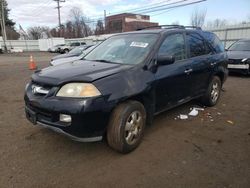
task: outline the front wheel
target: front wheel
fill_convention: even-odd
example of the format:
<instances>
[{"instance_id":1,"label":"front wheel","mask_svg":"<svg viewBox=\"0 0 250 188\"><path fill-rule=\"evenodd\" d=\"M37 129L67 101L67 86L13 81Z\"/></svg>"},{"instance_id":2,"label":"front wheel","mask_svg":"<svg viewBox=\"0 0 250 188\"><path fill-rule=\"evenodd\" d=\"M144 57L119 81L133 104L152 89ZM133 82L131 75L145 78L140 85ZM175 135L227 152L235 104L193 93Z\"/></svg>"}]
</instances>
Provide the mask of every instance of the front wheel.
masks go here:
<instances>
[{"instance_id":1,"label":"front wheel","mask_svg":"<svg viewBox=\"0 0 250 188\"><path fill-rule=\"evenodd\" d=\"M216 105L220 97L222 84L220 78L218 76L214 76L211 82L210 83L206 93L202 98L201 101L204 105L212 107L210 106L212 106Z\"/></svg>"},{"instance_id":2,"label":"front wheel","mask_svg":"<svg viewBox=\"0 0 250 188\"><path fill-rule=\"evenodd\" d=\"M69 51L69 49L65 49L61 52L64 53L68 53Z\"/></svg>"},{"instance_id":3,"label":"front wheel","mask_svg":"<svg viewBox=\"0 0 250 188\"><path fill-rule=\"evenodd\" d=\"M110 147L122 153L128 153L134 150L140 143L142 139L144 131L146 119L146 113L143 105L140 103L136 101L128 101L123 103L122 103L115 108L112 113L110 119L107 132L107 140Z\"/></svg>"}]
</instances>

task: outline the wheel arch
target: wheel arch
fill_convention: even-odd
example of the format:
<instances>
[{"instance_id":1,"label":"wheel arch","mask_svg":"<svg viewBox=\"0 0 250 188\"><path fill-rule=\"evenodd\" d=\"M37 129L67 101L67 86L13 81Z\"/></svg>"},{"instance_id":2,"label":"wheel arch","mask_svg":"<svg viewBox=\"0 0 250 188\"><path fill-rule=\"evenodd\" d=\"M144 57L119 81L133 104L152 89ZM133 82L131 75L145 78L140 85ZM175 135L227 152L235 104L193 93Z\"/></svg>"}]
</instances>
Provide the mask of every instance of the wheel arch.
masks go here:
<instances>
[{"instance_id":1,"label":"wheel arch","mask_svg":"<svg viewBox=\"0 0 250 188\"><path fill-rule=\"evenodd\" d=\"M149 91L145 93L141 93L130 97L125 100L134 100L139 102L144 106L146 113L146 123L147 125L151 125L153 120L153 118L155 111L155 93L152 89L151 91Z\"/></svg>"}]
</instances>

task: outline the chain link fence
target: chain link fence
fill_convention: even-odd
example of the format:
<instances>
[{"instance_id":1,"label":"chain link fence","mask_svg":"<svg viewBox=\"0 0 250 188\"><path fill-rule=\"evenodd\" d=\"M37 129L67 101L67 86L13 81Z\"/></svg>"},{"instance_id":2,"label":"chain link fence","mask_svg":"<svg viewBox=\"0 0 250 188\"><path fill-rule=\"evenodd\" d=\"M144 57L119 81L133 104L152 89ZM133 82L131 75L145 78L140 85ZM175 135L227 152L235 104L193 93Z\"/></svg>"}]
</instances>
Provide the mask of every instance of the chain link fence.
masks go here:
<instances>
[{"instance_id":1,"label":"chain link fence","mask_svg":"<svg viewBox=\"0 0 250 188\"><path fill-rule=\"evenodd\" d=\"M238 25L227 26L216 28L207 28L203 29L214 33L220 38L220 39L224 44L225 48L227 48L233 43L240 39L246 39L246 38L250 39L250 23L246 24L242 24Z\"/></svg>"}]
</instances>

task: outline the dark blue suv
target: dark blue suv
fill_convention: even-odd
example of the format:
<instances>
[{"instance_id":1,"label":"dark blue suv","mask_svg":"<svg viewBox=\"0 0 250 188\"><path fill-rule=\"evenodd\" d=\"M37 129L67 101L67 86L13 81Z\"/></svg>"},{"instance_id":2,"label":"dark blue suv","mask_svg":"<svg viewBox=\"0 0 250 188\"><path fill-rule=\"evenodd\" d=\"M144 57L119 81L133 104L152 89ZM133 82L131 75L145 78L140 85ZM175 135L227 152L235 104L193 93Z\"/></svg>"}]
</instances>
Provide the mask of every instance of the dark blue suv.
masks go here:
<instances>
[{"instance_id":1,"label":"dark blue suv","mask_svg":"<svg viewBox=\"0 0 250 188\"><path fill-rule=\"evenodd\" d=\"M154 115L194 99L199 99L204 105L213 106L218 102L223 84L227 77L227 56L219 39L212 33L204 31L198 28L189 28L182 26L166 26L159 28L149 29L115 35L103 42L81 60L53 67L49 67L34 73L31 81L26 87L25 93L26 115L31 122L66 135L76 141L99 141L105 136L110 146L119 152L128 153L137 147L142 139L146 123L151 125Z\"/></svg>"}]
</instances>

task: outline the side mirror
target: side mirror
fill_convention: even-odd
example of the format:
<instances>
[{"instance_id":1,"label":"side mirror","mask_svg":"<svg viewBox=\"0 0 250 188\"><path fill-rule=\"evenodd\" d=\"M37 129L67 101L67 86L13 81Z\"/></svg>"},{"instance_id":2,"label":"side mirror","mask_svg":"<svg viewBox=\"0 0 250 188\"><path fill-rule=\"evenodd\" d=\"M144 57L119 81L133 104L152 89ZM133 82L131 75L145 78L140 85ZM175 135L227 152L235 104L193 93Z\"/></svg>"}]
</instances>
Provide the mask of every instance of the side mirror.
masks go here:
<instances>
[{"instance_id":1,"label":"side mirror","mask_svg":"<svg viewBox=\"0 0 250 188\"><path fill-rule=\"evenodd\" d=\"M227 47L226 49L225 47L225 51L228 51Z\"/></svg>"},{"instance_id":2,"label":"side mirror","mask_svg":"<svg viewBox=\"0 0 250 188\"><path fill-rule=\"evenodd\" d=\"M175 61L175 57L174 56L164 55L158 55L157 62L158 65L166 65L173 64Z\"/></svg>"}]
</instances>

